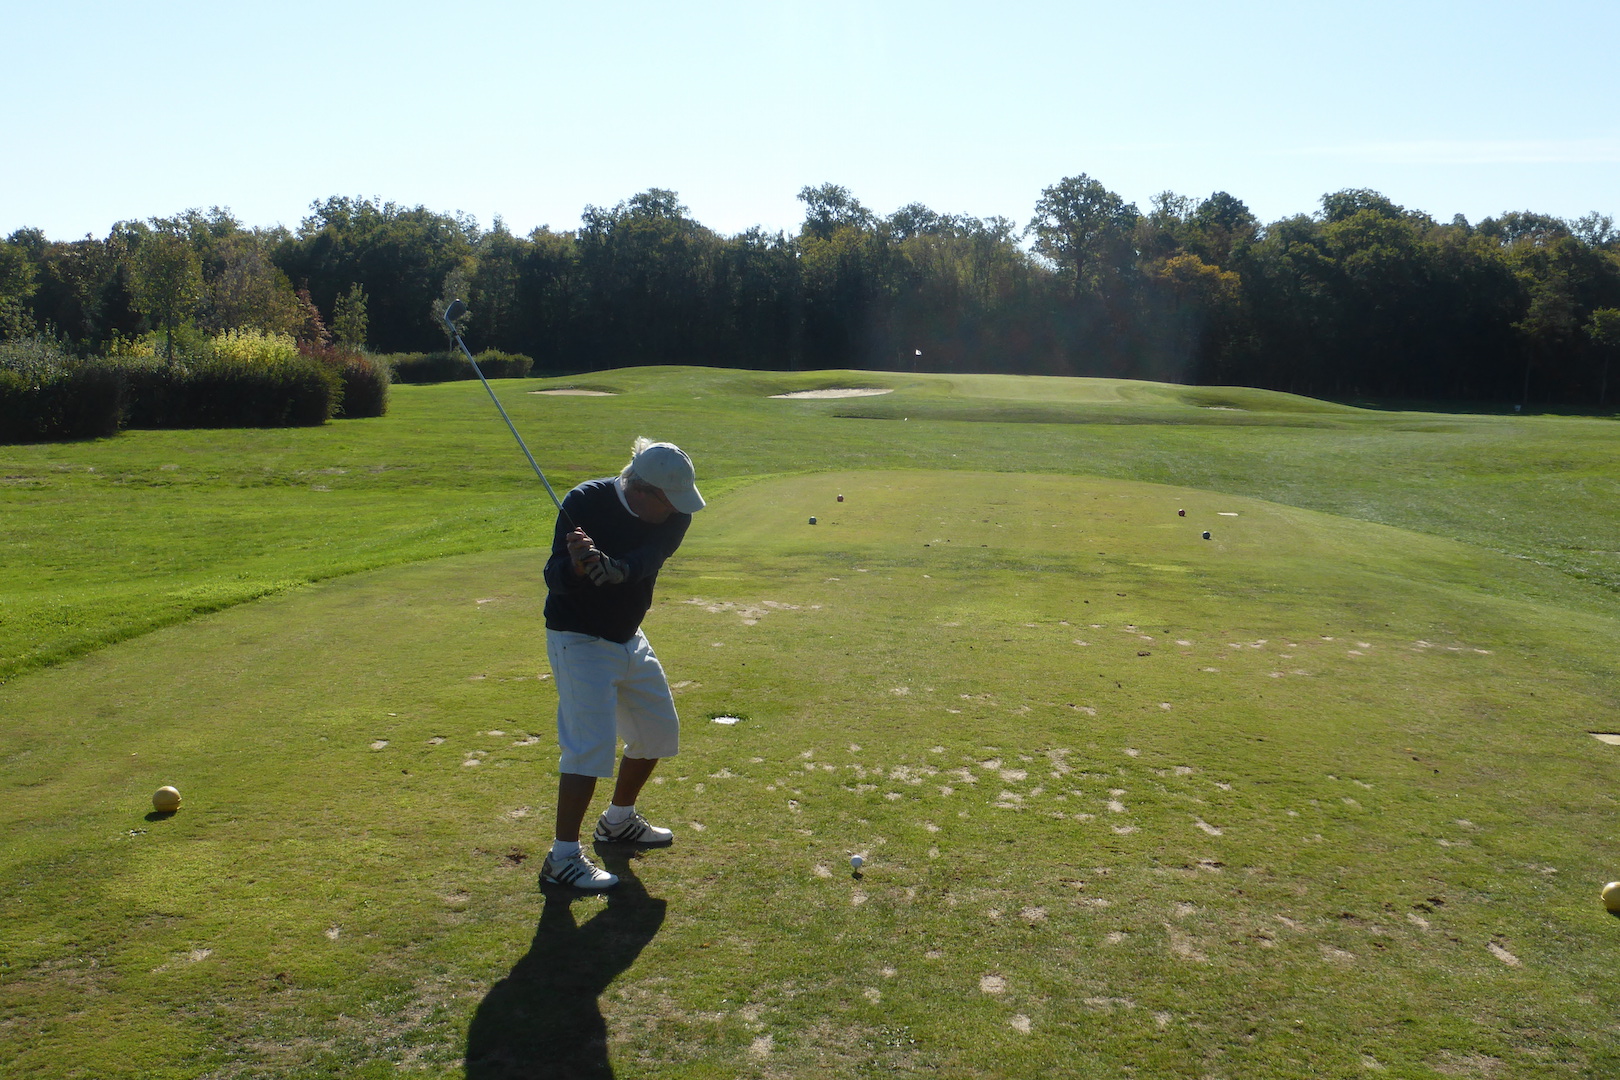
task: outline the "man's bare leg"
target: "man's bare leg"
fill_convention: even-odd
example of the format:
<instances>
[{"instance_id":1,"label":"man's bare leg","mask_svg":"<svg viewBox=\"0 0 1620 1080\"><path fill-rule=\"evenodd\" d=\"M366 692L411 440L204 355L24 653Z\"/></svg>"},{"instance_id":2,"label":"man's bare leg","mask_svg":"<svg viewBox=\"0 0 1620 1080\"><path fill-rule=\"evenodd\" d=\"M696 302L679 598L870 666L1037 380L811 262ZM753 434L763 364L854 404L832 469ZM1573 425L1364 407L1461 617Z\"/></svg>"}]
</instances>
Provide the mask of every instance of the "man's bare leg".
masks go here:
<instances>
[{"instance_id":1,"label":"man's bare leg","mask_svg":"<svg viewBox=\"0 0 1620 1080\"><path fill-rule=\"evenodd\" d=\"M634 805L639 794L658 763L659 759L637 759L626 756L621 758L619 771L612 800L613 804L626 807Z\"/></svg>"},{"instance_id":2,"label":"man's bare leg","mask_svg":"<svg viewBox=\"0 0 1620 1080\"><path fill-rule=\"evenodd\" d=\"M597 778L590 775L561 773L559 777L556 819L556 839L566 842L579 842L581 825L594 795Z\"/></svg>"}]
</instances>

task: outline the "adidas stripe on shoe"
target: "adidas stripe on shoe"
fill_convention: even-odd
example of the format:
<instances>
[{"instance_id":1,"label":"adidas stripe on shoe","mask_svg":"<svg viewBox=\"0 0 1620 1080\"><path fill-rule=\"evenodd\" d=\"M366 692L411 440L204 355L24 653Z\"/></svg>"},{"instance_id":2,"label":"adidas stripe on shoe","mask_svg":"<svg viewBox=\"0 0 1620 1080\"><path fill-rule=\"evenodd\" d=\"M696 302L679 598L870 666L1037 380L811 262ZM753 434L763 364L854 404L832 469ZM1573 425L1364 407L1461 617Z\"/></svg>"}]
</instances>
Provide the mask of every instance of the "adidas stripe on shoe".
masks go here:
<instances>
[{"instance_id":1,"label":"adidas stripe on shoe","mask_svg":"<svg viewBox=\"0 0 1620 1080\"><path fill-rule=\"evenodd\" d=\"M593 840L598 843L633 844L648 846L663 846L672 843L673 835L672 830L651 826L639 812L633 812L624 820L615 824L609 824L605 811L594 830Z\"/></svg>"},{"instance_id":2,"label":"adidas stripe on shoe","mask_svg":"<svg viewBox=\"0 0 1620 1080\"><path fill-rule=\"evenodd\" d=\"M581 852L566 858L560 858L548 852L540 872L541 881L587 891L604 891L612 888L620 882L618 876L596 867L587 856Z\"/></svg>"}]
</instances>

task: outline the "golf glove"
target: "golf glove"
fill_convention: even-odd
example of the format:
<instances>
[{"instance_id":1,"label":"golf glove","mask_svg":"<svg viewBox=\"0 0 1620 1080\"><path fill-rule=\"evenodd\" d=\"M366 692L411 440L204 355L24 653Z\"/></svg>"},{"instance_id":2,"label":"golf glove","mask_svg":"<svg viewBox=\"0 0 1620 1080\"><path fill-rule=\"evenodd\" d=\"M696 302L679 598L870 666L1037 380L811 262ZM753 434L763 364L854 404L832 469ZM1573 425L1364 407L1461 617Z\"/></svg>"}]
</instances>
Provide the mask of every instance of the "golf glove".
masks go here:
<instances>
[{"instance_id":1,"label":"golf glove","mask_svg":"<svg viewBox=\"0 0 1620 1080\"><path fill-rule=\"evenodd\" d=\"M593 553L597 555L597 559L585 563L585 570L592 582L598 586L610 584L614 585L621 584L627 579L628 569L625 563L593 549Z\"/></svg>"}]
</instances>

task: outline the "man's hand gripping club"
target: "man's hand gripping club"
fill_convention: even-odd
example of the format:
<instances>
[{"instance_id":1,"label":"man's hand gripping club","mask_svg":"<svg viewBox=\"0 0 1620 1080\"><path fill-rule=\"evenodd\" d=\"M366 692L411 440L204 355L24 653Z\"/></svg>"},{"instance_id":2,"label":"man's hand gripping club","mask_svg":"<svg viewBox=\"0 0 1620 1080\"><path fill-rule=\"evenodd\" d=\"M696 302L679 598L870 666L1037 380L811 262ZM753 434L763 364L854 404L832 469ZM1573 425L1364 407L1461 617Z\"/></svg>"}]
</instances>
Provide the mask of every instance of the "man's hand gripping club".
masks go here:
<instances>
[{"instance_id":1,"label":"man's hand gripping club","mask_svg":"<svg viewBox=\"0 0 1620 1080\"><path fill-rule=\"evenodd\" d=\"M594 546L594 541L580 528L576 528L566 536L566 542L576 575L587 576L595 585L620 584L627 580L628 570L626 564L605 554Z\"/></svg>"}]
</instances>

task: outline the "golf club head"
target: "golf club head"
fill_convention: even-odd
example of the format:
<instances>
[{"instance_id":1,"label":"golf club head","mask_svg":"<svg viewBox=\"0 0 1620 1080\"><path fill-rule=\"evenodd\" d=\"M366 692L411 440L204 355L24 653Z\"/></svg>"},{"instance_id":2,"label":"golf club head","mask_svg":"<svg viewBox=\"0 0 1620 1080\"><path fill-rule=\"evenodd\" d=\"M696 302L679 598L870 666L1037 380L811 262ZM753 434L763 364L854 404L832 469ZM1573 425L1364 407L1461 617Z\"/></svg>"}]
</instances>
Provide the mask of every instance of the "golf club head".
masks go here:
<instances>
[{"instance_id":1,"label":"golf club head","mask_svg":"<svg viewBox=\"0 0 1620 1080\"><path fill-rule=\"evenodd\" d=\"M461 299L457 298L449 305L444 314L444 320L449 324L453 326L462 316L466 314L467 309L465 304Z\"/></svg>"}]
</instances>

